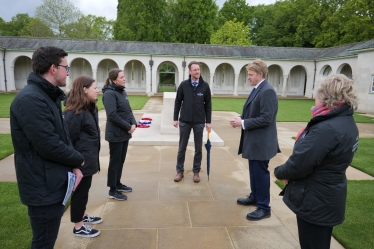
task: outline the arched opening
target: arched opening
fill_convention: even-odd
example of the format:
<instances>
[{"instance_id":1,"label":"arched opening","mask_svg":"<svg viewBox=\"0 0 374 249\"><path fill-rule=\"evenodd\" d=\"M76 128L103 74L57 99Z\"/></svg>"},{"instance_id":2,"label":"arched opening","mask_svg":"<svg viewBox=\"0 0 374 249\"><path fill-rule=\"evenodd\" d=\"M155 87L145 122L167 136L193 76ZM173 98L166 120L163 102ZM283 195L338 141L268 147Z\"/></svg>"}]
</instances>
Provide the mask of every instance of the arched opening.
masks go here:
<instances>
[{"instance_id":1,"label":"arched opening","mask_svg":"<svg viewBox=\"0 0 374 249\"><path fill-rule=\"evenodd\" d=\"M108 76L109 71L114 68L119 68L117 64L117 63L110 59L104 59L99 63L97 71L97 77L96 82L99 89L102 89ZM125 75L125 76L127 80L127 75Z\"/></svg>"},{"instance_id":2,"label":"arched opening","mask_svg":"<svg viewBox=\"0 0 374 249\"><path fill-rule=\"evenodd\" d=\"M71 82L79 76L81 75L85 75L91 77L93 77L92 68L90 63L85 59L81 58L76 58L78 59L74 59L70 64L70 68L69 77Z\"/></svg>"},{"instance_id":3,"label":"arched opening","mask_svg":"<svg viewBox=\"0 0 374 249\"><path fill-rule=\"evenodd\" d=\"M307 74L305 69L301 66L296 66L291 69L290 74L287 85L286 94L289 95L299 96L303 96L304 94L307 78Z\"/></svg>"},{"instance_id":4,"label":"arched opening","mask_svg":"<svg viewBox=\"0 0 374 249\"><path fill-rule=\"evenodd\" d=\"M272 65L268 67L268 73L266 78L268 82L272 85L274 89L277 93L279 96L282 92L283 82L283 72L280 66L278 65Z\"/></svg>"},{"instance_id":5,"label":"arched opening","mask_svg":"<svg viewBox=\"0 0 374 249\"><path fill-rule=\"evenodd\" d=\"M345 64L341 66L340 69L340 73L338 69L338 73L343 74L349 78L351 79L353 78L352 75L352 69L350 65L349 64Z\"/></svg>"},{"instance_id":6,"label":"arched opening","mask_svg":"<svg viewBox=\"0 0 374 249\"><path fill-rule=\"evenodd\" d=\"M146 90L146 70L145 65L141 62L137 60L131 60L125 65L124 72L126 79L126 89L127 91L140 92L145 92Z\"/></svg>"},{"instance_id":7,"label":"arched opening","mask_svg":"<svg viewBox=\"0 0 374 249\"><path fill-rule=\"evenodd\" d=\"M322 72L323 77L326 77L332 73L332 68L328 65L326 65L323 69L323 74Z\"/></svg>"},{"instance_id":8,"label":"arched opening","mask_svg":"<svg viewBox=\"0 0 374 249\"><path fill-rule=\"evenodd\" d=\"M246 65L242 67L239 74L238 83L238 94L246 94L250 92L252 88L252 85L251 87L248 80L247 65Z\"/></svg>"},{"instance_id":9,"label":"arched opening","mask_svg":"<svg viewBox=\"0 0 374 249\"><path fill-rule=\"evenodd\" d=\"M157 92L175 92L180 82L178 82L178 68L173 62L167 61L160 64L157 70Z\"/></svg>"},{"instance_id":10,"label":"arched opening","mask_svg":"<svg viewBox=\"0 0 374 249\"><path fill-rule=\"evenodd\" d=\"M226 63L222 63L216 68L213 81L213 89L212 89L214 93L221 93L225 94L229 93L233 93L234 89L235 76L233 67L230 64Z\"/></svg>"},{"instance_id":11,"label":"arched opening","mask_svg":"<svg viewBox=\"0 0 374 249\"><path fill-rule=\"evenodd\" d=\"M15 86L16 90L20 90L21 89L25 86L27 85L27 80L30 73L31 71L32 73L32 62L30 58L25 56L21 56L17 58L14 65L14 74Z\"/></svg>"}]
</instances>

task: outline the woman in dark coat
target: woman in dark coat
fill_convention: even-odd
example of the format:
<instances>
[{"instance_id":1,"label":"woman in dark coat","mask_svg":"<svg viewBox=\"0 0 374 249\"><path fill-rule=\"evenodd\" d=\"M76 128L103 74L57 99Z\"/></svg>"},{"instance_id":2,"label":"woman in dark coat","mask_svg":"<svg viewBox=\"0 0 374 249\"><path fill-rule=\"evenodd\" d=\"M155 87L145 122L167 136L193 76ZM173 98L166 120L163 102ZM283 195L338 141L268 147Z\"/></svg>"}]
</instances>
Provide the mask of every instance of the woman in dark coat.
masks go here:
<instances>
[{"instance_id":1,"label":"woman in dark coat","mask_svg":"<svg viewBox=\"0 0 374 249\"><path fill-rule=\"evenodd\" d=\"M109 198L112 198L116 200L126 200L128 197L120 192L131 192L132 188L121 183L121 179L123 166L126 157L128 145L133 133L136 128L136 121L129 103L125 89L125 77L122 70L116 68L109 71L109 76L102 91L103 91L103 103L105 107L107 118L105 136L105 140L109 141L110 155L110 160L108 170L107 186L110 187L109 194Z\"/></svg>"},{"instance_id":2,"label":"woman in dark coat","mask_svg":"<svg viewBox=\"0 0 374 249\"><path fill-rule=\"evenodd\" d=\"M346 169L350 164L358 147L358 129L352 115L357 106L357 99L353 87L354 81L343 75L333 75L325 78L317 92L315 99L316 104L312 109L312 118L305 129L301 130L297 136L292 155L283 165L276 167L274 173L277 178L282 180L286 185L283 199L286 205L296 214L297 219L300 245L302 249L309 248L316 248L321 249L330 248L331 236L333 227L343 222L345 211L347 188Z\"/></svg>"},{"instance_id":3,"label":"woman in dark coat","mask_svg":"<svg viewBox=\"0 0 374 249\"><path fill-rule=\"evenodd\" d=\"M99 160L100 142L100 131L98 123L98 112L96 104L98 91L95 81L91 77L85 76L80 76L73 81L71 90L69 94L64 112L64 117L67 123L71 140L75 149L82 153L85 159L85 165L81 169L83 177L80 183L72 195L71 200L71 220L75 225L73 232L74 236L87 237L97 237L101 232L84 224L97 224L102 222L101 218L86 214L86 207L88 200L88 195L92 180L92 176L100 170Z\"/></svg>"}]
</instances>

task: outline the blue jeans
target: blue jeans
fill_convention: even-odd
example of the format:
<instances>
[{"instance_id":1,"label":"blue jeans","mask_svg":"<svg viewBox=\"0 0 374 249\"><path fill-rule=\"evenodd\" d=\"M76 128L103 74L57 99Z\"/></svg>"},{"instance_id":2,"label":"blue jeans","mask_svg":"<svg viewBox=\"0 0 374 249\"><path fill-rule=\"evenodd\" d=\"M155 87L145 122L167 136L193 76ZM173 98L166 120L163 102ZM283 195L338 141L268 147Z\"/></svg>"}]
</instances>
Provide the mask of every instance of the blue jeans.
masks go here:
<instances>
[{"instance_id":1,"label":"blue jeans","mask_svg":"<svg viewBox=\"0 0 374 249\"><path fill-rule=\"evenodd\" d=\"M30 222L33 234L31 249L53 249L59 230L62 215L64 211L64 207L61 200L61 203L54 204L46 206L28 206L28 214L30 218Z\"/></svg>"}]
</instances>

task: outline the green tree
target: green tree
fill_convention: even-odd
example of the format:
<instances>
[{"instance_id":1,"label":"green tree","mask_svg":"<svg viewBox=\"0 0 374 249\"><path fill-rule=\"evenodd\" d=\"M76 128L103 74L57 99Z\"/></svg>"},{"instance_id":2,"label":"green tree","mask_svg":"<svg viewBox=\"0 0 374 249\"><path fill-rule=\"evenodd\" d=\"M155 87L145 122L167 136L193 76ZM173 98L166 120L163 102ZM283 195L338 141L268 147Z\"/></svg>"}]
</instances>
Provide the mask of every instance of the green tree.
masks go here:
<instances>
[{"instance_id":1,"label":"green tree","mask_svg":"<svg viewBox=\"0 0 374 249\"><path fill-rule=\"evenodd\" d=\"M226 21L224 25L211 36L210 43L213 44L236 45L243 46L248 46L252 45L250 39L250 28L242 22L236 22L236 18L233 19L235 20Z\"/></svg>"},{"instance_id":2,"label":"green tree","mask_svg":"<svg viewBox=\"0 0 374 249\"><path fill-rule=\"evenodd\" d=\"M218 7L214 0L176 0L175 4L173 7L173 30L175 30L175 42L188 43L209 44L211 35L217 28L217 23Z\"/></svg>"},{"instance_id":3,"label":"green tree","mask_svg":"<svg viewBox=\"0 0 374 249\"><path fill-rule=\"evenodd\" d=\"M325 47L336 46L344 44L363 41L371 39L374 37L374 5L372 0L351 0L343 1L344 0L335 2L334 9L335 11L324 20L321 25L321 31L319 35L317 35L313 41L316 47Z\"/></svg>"},{"instance_id":4,"label":"green tree","mask_svg":"<svg viewBox=\"0 0 374 249\"><path fill-rule=\"evenodd\" d=\"M62 27L64 35L69 38L86 39L90 39L107 40L112 37L112 33L113 21L108 20L104 17L100 17L92 15L85 16L81 16L77 22L67 24Z\"/></svg>"},{"instance_id":5,"label":"green tree","mask_svg":"<svg viewBox=\"0 0 374 249\"><path fill-rule=\"evenodd\" d=\"M40 37L52 37L54 36L53 32L49 26L44 23L41 19L37 18L31 18L30 22L19 32L20 37L21 36Z\"/></svg>"},{"instance_id":6,"label":"green tree","mask_svg":"<svg viewBox=\"0 0 374 249\"><path fill-rule=\"evenodd\" d=\"M251 21L252 17L253 7L248 5L246 1L247 0L227 0L219 11L218 14L218 19L219 25L223 25L226 21L234 20L235 17L238 22L242 22L246 25L249 25Z\"/></svg>"},{"instance_id":7,"label":"green tree","mask_svg":"<svg viewBox=\"0 0 374 249\"><path fill-rule=\"evenodd\" d=\"M117 15L117 20L113 31L115 40L142 41L151 41L158 42L166 40L163 35L164 33L163 25L164 17L163 13L166 7L166 0L140 0L136 1L132 0L119 0Z\"/></svg>"},{"instance_id":8,"label":"green tree","mask_svg":"<svg viewBox=\"0 0 374 249\"><path fill-rule=\"evenodd\" d=\"M77 22L82 15L81 11L75 7L73 3L68 0L43 0L43 4L37 7L35 13L37 17L45 22L53 31L58 37L63 37L63 28L66 24Z\"/></svg>"},{"instance_id":9,"label":"green tree","mask_svg":"<svg viewBox=\"0 0 374 249\"><path fill-rule=\"evenodd\" d=\"M17 14L11 18L11 21L7 22L6 22L2 19L0 20L4 21L1 23L0 21L0 34L4 36L19 36L22 29L28 25L31 20L31 17L27 14L26 13L24 14L18 13L20 14Z\"/></svg>"}]
</instances>

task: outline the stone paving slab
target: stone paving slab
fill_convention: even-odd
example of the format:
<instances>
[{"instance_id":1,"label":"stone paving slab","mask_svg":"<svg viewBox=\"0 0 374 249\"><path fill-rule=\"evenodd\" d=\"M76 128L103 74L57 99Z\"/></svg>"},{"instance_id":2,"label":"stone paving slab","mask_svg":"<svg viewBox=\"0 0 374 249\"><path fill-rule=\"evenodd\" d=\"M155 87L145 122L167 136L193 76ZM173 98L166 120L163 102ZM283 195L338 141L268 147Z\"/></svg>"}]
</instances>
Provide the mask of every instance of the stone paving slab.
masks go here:
<instances>
[{"instance_id":1,"label":"stone paving slab","mask_svg":"<svg viewBox=\"0 0 374 249\"><path fill-rule=\"evenodd\" d=\"M185 167L185 178L179 183L174 182L177 146L129 146L128 153L123 171L122 182L135 190L127 194L128 201L116 201L108 198L108 189L106 185L107 167L109 160L108 143L104 140L105 122L105 112L99 112L102 141L100 156L101 170L99 174L94 175L87 208L89 214L103 217L103 223L92 226L102 231L99 237L90 239L74 237L72 233L73 225L70 221L70 207L64 214L55 248L87 249L96 248L157 248L161 249L176 248L237 248L299 248L296 217L285 205L279 195L280 189L274 182L275 178L271 176L271 200L272 214L271 218L254 222L245 219L246 214L255 208L236 205L236 199L249 194L249 184L248 161L237 155L240 131L229 126L228 119L239 115L233 112L213 112L213 129L225 142L224 147L213 147L211 153L211 169L209 182L206 173L206 154L204 150L200 184L192 181L192 171L193 145L187 148ZM291 153L294 142L292 138L306 123L283 123L278 123L278 134L282 152L270 161L270 171L285 161ZM15 181L14 166L14 157L10 156L0 161L0 181ZM158 100L151 98L143 110L134 112L137 120L146 113L160 113L162 109ZM374 130L374 124L359 126L360 132ZM344 248L332 237L331 249ZM349 177L356 174L358 179L365 177L350 169L346 172Z\"/></svg>"}]
</instances>

